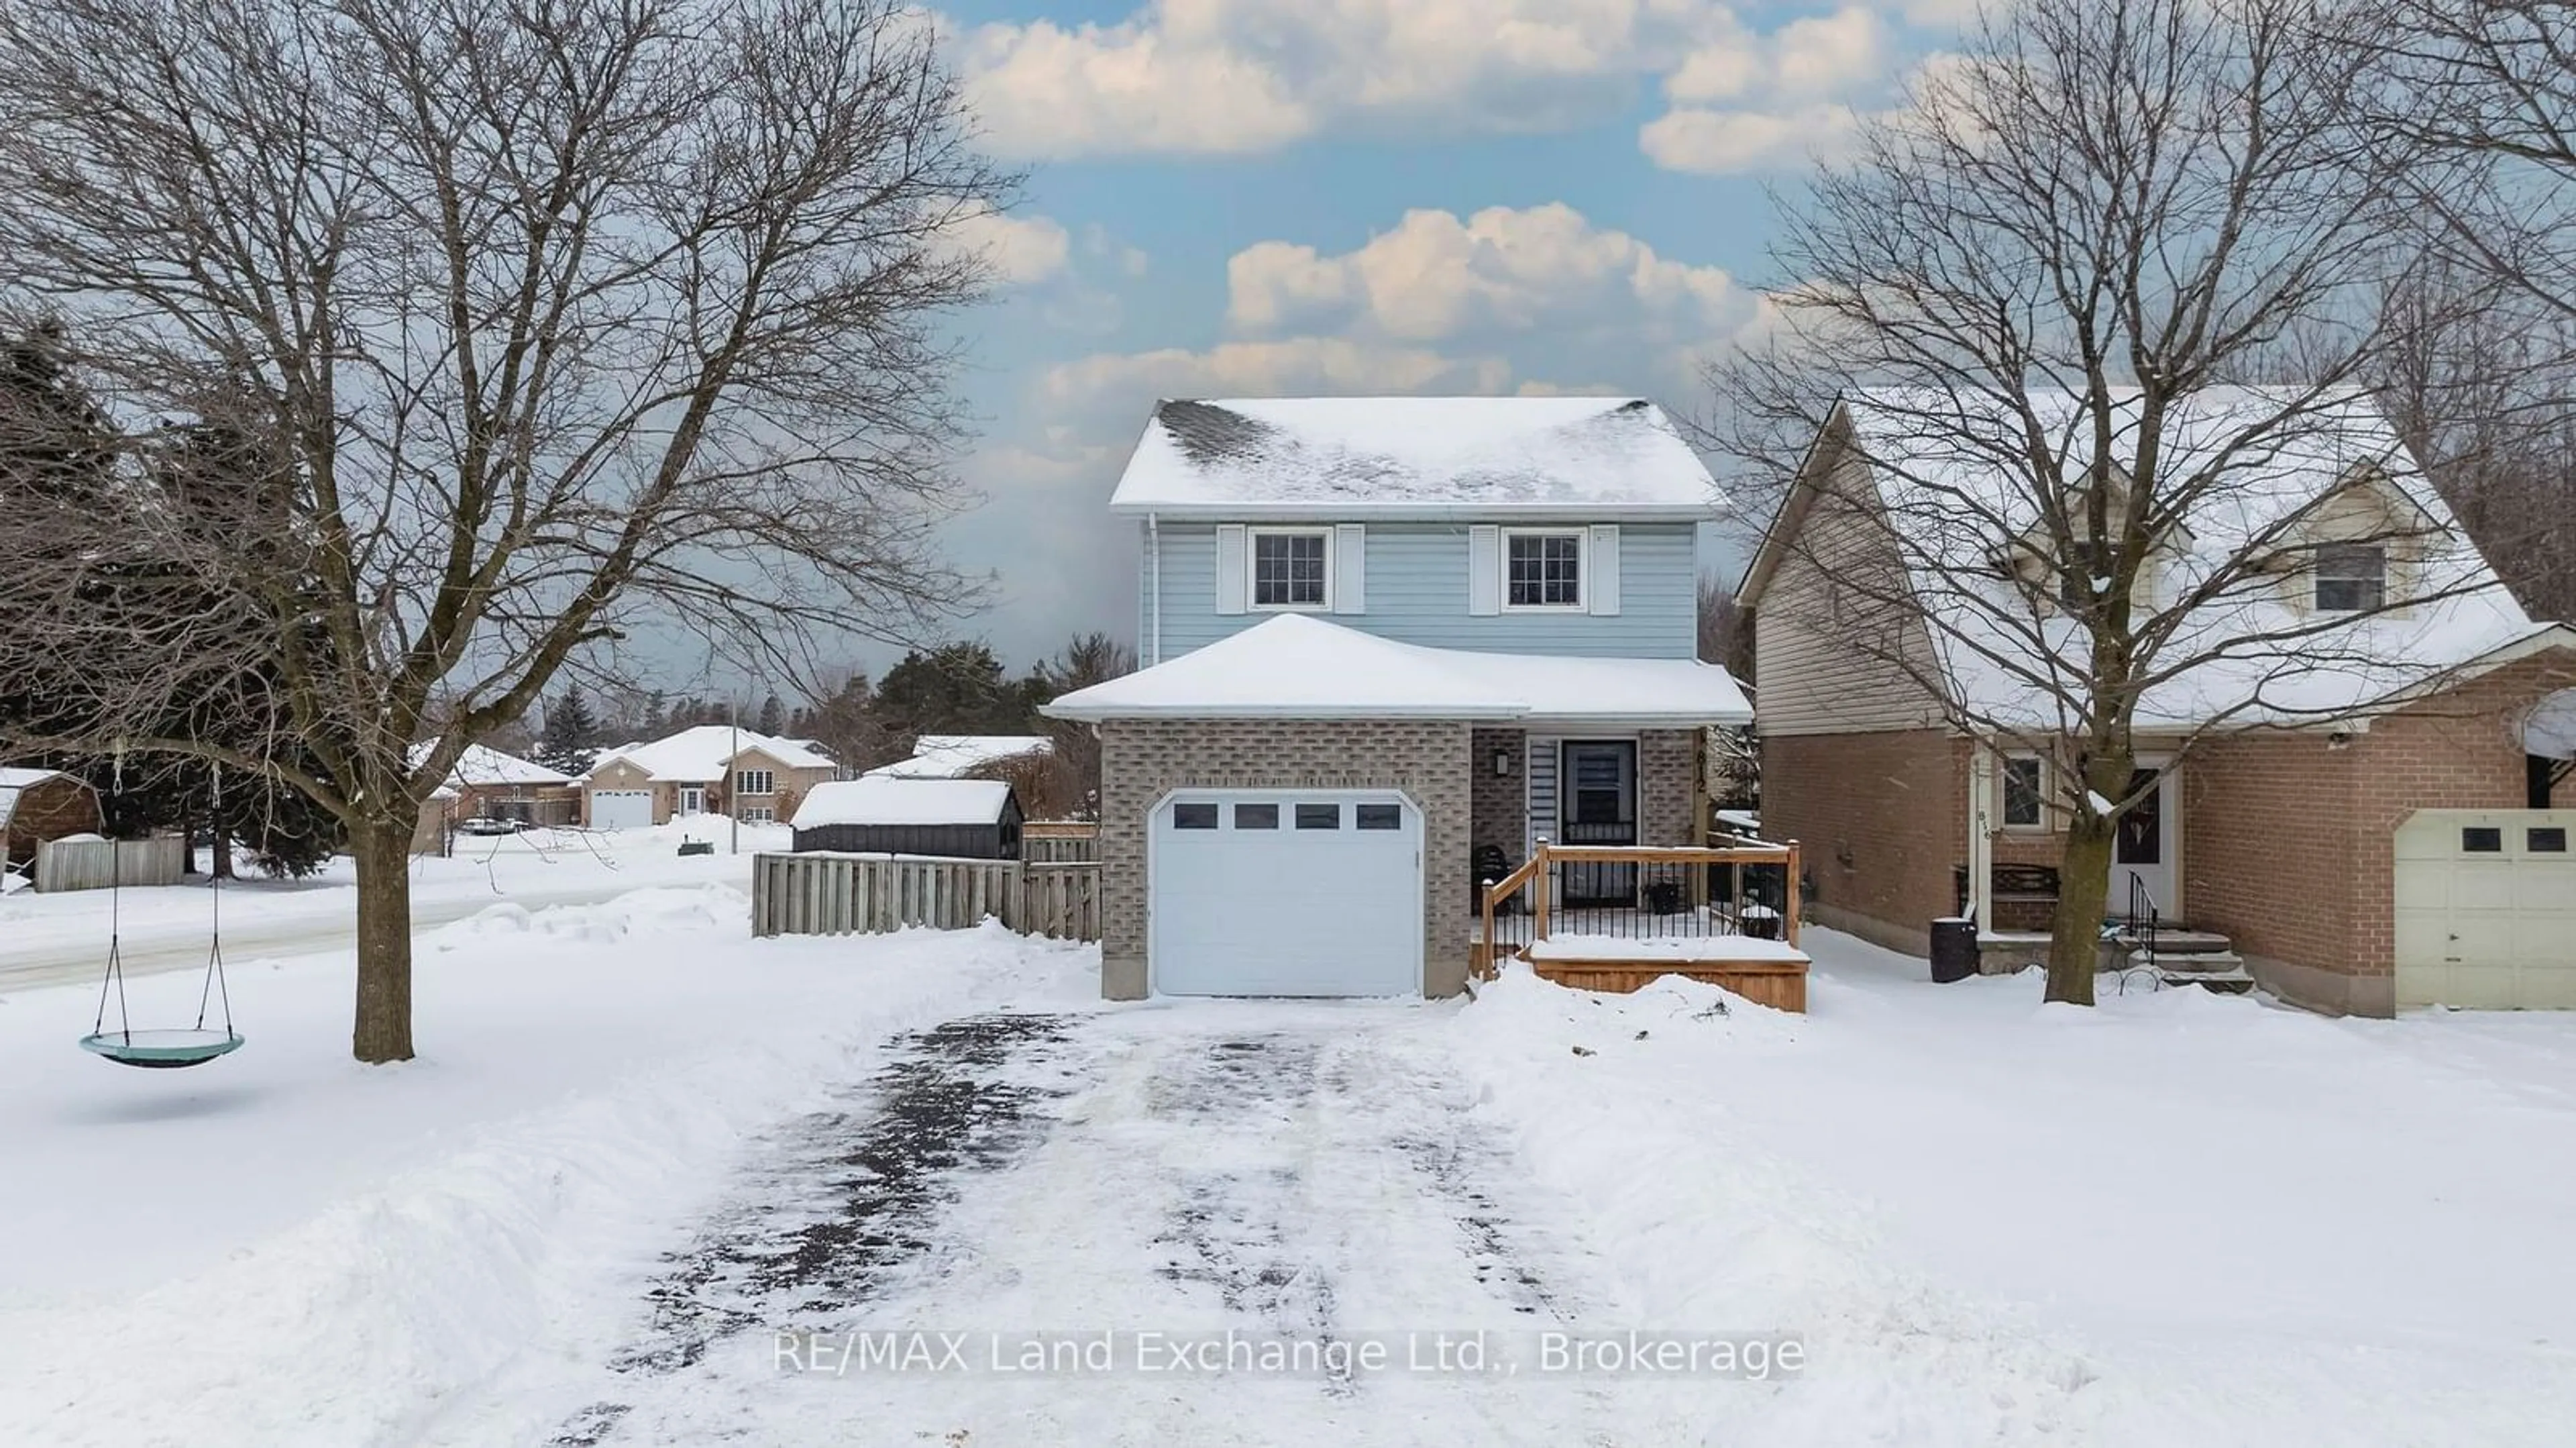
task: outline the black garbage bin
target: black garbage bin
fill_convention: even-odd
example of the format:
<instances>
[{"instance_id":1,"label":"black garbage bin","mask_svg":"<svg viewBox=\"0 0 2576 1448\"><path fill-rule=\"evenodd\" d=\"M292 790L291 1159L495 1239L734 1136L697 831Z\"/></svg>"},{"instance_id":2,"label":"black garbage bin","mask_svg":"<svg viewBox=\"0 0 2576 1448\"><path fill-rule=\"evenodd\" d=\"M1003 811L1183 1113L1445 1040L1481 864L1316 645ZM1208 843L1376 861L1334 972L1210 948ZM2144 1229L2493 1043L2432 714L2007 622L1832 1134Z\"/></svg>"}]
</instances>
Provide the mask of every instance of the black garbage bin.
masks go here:
<instances>
[{"instance_id":1,"label":"black garbage bin","mask_svg":"<svg viewBox=\"0 0 2576 1448\"><path fill-rule=\"evenodd\" d=\"M1979 959L1977 926L1974 920L1956 917L1936 919L1931 926L1931 978L1936 983L1950 983L1965 979L1978 973Z\"/></svg>"}]
</instances>

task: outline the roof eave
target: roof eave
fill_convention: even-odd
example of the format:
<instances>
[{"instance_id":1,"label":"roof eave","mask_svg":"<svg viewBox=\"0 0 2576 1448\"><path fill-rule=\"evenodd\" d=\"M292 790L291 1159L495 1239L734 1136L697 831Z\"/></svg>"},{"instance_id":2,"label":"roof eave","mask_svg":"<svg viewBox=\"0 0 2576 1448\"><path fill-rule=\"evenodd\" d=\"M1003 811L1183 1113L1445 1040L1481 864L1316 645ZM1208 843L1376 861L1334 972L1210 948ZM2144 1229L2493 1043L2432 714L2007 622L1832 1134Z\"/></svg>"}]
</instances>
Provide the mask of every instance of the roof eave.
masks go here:
<instances>
[{"instance_id":1,"label":"roof eave","mask_svg":"<svg viewBox=\"0 0 2576 1448\"><path fill-rule=\"evenodd\" d=\"M1652 522L1714 522L1725 514L1717 504L1688 504L1582 501L1540 503L1324 501L1256 501L1163 503L1113 500L1109 509L1115 516L1189 522L1338 521L1486 521L1524 518Z\"/></svg>"}]
</instances>

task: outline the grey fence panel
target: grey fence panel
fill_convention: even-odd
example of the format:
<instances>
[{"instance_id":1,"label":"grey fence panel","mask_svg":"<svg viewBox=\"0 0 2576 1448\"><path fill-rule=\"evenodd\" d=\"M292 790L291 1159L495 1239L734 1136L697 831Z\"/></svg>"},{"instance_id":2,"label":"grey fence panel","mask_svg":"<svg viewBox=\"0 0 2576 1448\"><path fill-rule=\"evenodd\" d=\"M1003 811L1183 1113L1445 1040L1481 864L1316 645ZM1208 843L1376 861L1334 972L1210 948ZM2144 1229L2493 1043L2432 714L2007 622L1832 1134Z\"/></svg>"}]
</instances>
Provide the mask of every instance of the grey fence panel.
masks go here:
<instances>
[{"instance_id":1,"label":"grey fence panel","mask_svg":"<svg viewBox=\"0 0 2576 1448\"><path fill-rule=\"evenodd\" d=\"M1008 861L880 859L806 854L759 854L752 864L752 927L754 935L882 933L913 926L942 929L968 929L991 917L1019 932L1086 941L1099 939L1098 865L1084 862L1030 864Z\"/></svg>"},{"instance_id":2,"label":"grey fence panel","mask_svg":"<svg viewBox=\"0 0 2576 1448\"><path fill-rule=\"evenodd\" d=\"M106 888L114 883L129 886L167 886L179 883L186 865L186 842L173 836L129 841L45 841L38 844L34 884L38 892L56 892Z\"/></svg>"}]
</instances>

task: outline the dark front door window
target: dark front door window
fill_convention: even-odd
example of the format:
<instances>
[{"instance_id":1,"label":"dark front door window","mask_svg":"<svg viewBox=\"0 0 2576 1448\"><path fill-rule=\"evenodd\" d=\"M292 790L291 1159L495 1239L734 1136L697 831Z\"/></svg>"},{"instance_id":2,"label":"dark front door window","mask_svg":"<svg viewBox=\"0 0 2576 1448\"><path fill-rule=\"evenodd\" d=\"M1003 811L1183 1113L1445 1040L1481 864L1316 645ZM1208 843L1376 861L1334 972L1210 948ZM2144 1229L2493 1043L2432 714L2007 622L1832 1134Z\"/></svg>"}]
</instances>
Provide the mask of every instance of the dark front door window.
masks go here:
<instances>
[{"instance_id":1,"label":"dark front door window","mask_svg":"<svg viewBox=\"0 0 2576 1448\"><path fill-rule=\"evenodd\" d=\"M2133 773L2128 792L2135 794L2142 788L2148 790L2118 821L2115 836L2115 862L2126 865L2153 865L2162 863L2160 784L2155 770L2139 770Z\"/></svg>"},{"instance_id":2,"label":"dark front door window","mask_svg":"<svg viewBox=\"0 0 2576 1448\"><path fill-rule=\"evenodd\" d=\"M1562 746L1560 774L1560 843L1571 845L1623 846L1636 844L1636 744L1632 741L1569 741ZM1561 896L1568 905L1626 902L1634 892L1635 866L1623 864L1575 863L1563 867Z\"/></svg>"}]
</instances>

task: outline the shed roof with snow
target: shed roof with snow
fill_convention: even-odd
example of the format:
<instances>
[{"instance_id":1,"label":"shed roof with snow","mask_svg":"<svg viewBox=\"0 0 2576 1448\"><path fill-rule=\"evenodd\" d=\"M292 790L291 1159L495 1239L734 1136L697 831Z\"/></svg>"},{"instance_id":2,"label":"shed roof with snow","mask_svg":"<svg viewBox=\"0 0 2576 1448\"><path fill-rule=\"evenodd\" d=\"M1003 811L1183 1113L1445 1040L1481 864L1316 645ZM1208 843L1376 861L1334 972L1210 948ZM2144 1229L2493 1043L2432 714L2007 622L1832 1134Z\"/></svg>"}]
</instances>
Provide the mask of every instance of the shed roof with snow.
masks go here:
<instances>
[{"instance_id":1,"label":"shed roof with snow","mask_svg":"<svg viewBox=\"0 0 2576 1448\"><path fill-rule=\"evenodd\" d=\"M476 743L467 747L458 758L444 785L450 789L469 787L567 787L577 783L572 776L536 762ZM415 768L440 742L434 738L414 746L409 758Z\"/></svg>"},{"instance_id":2,"label":"shed roof with snow","mask_svg":"<svg viewBox=\"0 0 2576 1448\"><path fill-rule=\"evenodd\" d=\"M976 770L1021 759L1052 754L1054 739L1043 735L999 736L947 735L922 735L915 742L913 756L866 771L869 776L917 779L962 779Z\"/></svg>"},{"instance_id":3,"label":"shed roof with snow","mask_svg":"<svg viewBox=\"0 0 2576 1448\"><path fill-rule=\"evenodd\" d=\"M1049 716L1083 721L1125 717L1330 719L1421 718L1531 722L1583 721L1666 728L1745 724L1753 711L1735 680L1721 667L1692 660L1546 656L1443 649L1404 643L1303 615L1284 614L1156 666L1063 695L1041 709Z\"/></svg>"},{"instance_id":4,"label":"shed roof with snow","mask_svg":"<svg viewBox=\"0 0 2576 1448\"><path fill-rule=\"evenodd\" d=\"M871 774L856 780L821 783L809 791L797 809L791 825L798 830L837 825L920 825L991 824L1002 817L1013 795L1009 784L1001 781L935 779L905 779Z\"/></svg>"},{"instance_id":5,"label":"shed roof with snow","mask_svg":"<svg viewBox=\"0 0 2576 1448\"><path fill-rule=\"evenodd\" d=\"M1715 516L1718 494L1706 467L1659 407L1640 397L1363 397L1164 401L1157 406L1110 500L1113 512L1181 518L1331 517L1353 522L1378 517L1562 517L1694 520Z\"/></svg>"}]
</instances>

